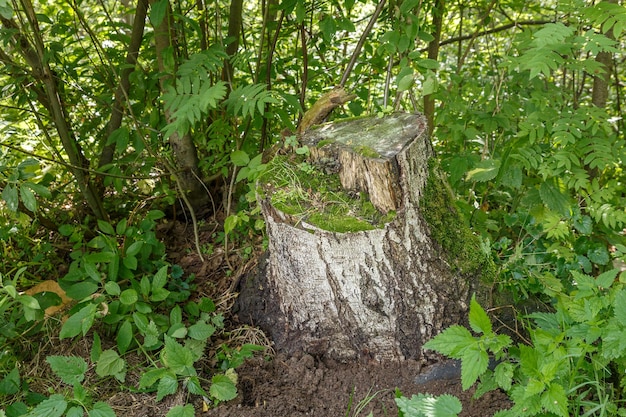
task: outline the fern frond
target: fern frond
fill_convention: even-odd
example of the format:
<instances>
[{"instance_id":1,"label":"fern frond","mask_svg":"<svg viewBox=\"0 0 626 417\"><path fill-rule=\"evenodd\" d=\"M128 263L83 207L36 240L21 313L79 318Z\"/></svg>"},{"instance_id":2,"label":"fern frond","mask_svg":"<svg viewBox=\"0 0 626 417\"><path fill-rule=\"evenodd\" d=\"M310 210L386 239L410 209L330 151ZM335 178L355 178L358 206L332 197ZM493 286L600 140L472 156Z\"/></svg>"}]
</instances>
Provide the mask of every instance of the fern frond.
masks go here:
<instances>
[{"instance_id":1,"label":"fern frond","mask_svg":"<svg viewBox=\"0 0 626 417\"><path fill-rule=\"evenodd\" d=\"M212 79L216 77L221 70L223 61L227 56L221 47L214 46L209 49L193 55L186 61L181 64L177 72L174 86L169 87L163 97L165 109L171 113L170 122L163 130L166 138L175 132L183 136L197 123L205 117L209 110L217 107L219 102L226 96L226 84L221 81L213 83Z\"/></svg>"},{"instance_id":2,"label":"fern frond","mask_svg":"<svg viewBox=\"0 0 626 417\"><path fill-rule=\"evenodd\" d=\"M253 117L255 113L262 115L265 113L265 104L277 104L280 102L274 95L272 91L266 91L266 84L251 84L253 85L242 86L238 87L231 92L229 96L225 101L227 108L234 116Z\"/></svg>"}]
</instances>

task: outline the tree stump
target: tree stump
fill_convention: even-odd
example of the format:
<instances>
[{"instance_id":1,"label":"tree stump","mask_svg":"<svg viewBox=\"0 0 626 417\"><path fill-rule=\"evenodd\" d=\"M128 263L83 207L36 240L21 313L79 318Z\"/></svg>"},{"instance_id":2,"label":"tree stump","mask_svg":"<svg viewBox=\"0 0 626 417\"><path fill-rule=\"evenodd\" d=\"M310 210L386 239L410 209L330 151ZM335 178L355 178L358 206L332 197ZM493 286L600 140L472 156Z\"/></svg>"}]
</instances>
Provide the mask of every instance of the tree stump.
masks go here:
<instances>
[{"instance_id":1,"label":"tree stump","mask_svg":"<svg viewBox=\"0 0 626 417\"><path fill-rule=\"evenodd\" d=\"M278 349L290 353L300 351L341 360L363 358L375 360L417 358L422 356L422 344L451 324L466 323L470 294L481 289L481 278L495 273L493 263L477 237L472 234L456 211L450 189L438 170L427 131L427 122L422 115L400 113L381 118L356 119L326 124L305 133L300 141L310 149L310 163L330 177L338 176L343 187L354 195L367 195L371 204L389 221L363 230L345 232L326 230L310 222L308 215L293 215L280 209L272 198L283 184L275 184L265 176L259 181L261 209L265 218L269 243L267 265L257 277L244 283L240 296L239 315L268 331ZM317 194L302 182L301 187L311 195ZM321 204L315 209L324 211L328 207Z\"/></svg>"}]
</instances>

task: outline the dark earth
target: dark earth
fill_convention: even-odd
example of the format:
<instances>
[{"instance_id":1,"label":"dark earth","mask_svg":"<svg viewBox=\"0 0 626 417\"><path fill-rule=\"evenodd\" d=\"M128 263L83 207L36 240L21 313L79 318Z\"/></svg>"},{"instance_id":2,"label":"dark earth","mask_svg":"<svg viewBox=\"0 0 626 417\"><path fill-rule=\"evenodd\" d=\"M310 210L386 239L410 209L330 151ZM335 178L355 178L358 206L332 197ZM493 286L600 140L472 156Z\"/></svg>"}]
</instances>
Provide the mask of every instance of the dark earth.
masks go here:
<instances>
[{"instance_id":1,"label":"dark earth","mask_svg":"<svg viewBox=\"0 0 626 417\"><path fill-rule=\"evenodd\" d=\"M433 395L450 394L457 396L463 404L462 416L475 416L486 417L510 406L507 396L501 392L490 392L478 399L473 399L474 388L467 391L462 390L459 376L436 372L426 383L418 384L415 379L421 371L447 366L440 364L422 364L411 360L391 363L363 362L340 363L300 353L289 357L273 350L271 343L259 329L238 322L236 315L229 314L238 294L233 290L245 274L255 270L258 254L250 253L244 255L243 249L231 249L226 253L223 244L215 244L210 248L205 248L204 263L195 249L191 223L171 222L162 226L161 233L166 244L169 261L181 266L186 274L195 274L196 297L209 296L225 311L230 339L219 341L234 346L238 343L254 343L267 346L267 350L238 368L238 396L235 400L218 405L208 404L200 397L181 392L156 403L154 393L133 392L141 375L133 371L132 358L128 358L129 370L125 384L129 389L120 391L116 382L100 381L92 370L87 376L85 385L93 384L94 397L108 402L119 417L163 417L173 405L193 404L197 416L252 417L347 416L398 416L398 411L394 401L396 388L406 397L419 393L428 393ZM49 384L52 375L45 360L46 355L63 354L80 355L88 359L91 346L89 338L72 341L61 341L51 337L27 367L31 369L31 390L37 391L39 380ZM214 241L220 223L202 223L199 238L200 242L209 243ZM210 380L214 367L213 352L208 348L206 360L198 363L200 377ZM228 274L228 270L237 272Z\"/></svg>"}]
</instances>

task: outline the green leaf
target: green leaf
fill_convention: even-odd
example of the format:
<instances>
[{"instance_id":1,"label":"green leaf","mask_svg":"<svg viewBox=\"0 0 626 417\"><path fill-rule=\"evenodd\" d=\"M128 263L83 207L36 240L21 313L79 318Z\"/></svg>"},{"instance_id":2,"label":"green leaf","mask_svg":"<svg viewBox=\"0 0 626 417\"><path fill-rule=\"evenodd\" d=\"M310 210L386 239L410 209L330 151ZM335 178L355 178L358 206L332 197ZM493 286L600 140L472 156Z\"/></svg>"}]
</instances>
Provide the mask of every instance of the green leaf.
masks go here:
<instances>
[{"instance_id":1,"label":"green leaf","mask_svg":"<svg viewBox=\"0 0 626 417\"><path fill-rule=\"evenodd\" d=\"M93 335L93 341L90 356L91 361L95 363L96 362L98 361L102 353L101 339L100 338L98 334L99 333L94 332Z\"/></svg>"},{"instance_id":2,"label":"green leaf","mask_svg":"<svg viewBox=\"0 0 626 417\"><path fill-rule=\"evenodd\" d=\"M187 380L186 385L187 390L192 394L206 396L206 392L202 388L200 384L199 378L197 376L193 376Z\"/></svg>"},{"instance_id":3,"label":"green leaf","mask_svg":"<svg viewBox=\"0 0 626 417\"><path fill-rule=\"evenodd\" d=\"M127 256L123 258L122 262L125 267L130 270L133 271L137 269L138 262L136 257L134 256Z\"/></svg>"},{"instance_id":4,"label":"green leaf","mask_svg":"<svg viewBox=\"0 0 626 417\"><path fill-rule=\"evenodd\" d=\"M125 354L133 339L133 327L131 321L127 319L120 327L116 338L118 349L121 355Z\"/></svg>"},{"instance_id":5,"label":"green leaf","mask_svg":"<svg viewBox=\"0 0 626 417\"><path fill-rule=\"evenodd\" d=\"M130 306L134 304L139 300L137 292L134 289L130 288L123 291L120 296L120 302L125 305Z\"/></svg>"},{"instance_id":6,"label":"green leaf","mask_svg":"<svg viewBox=\"0 0 626 417\"><path fill-rule=\"evenodd\" d=\"M550 412L555 414L558 416L567 417L571 414L568 413L568 399L564 387L556 383L551 383L547 390L543 394L541 397L541 403L544 408Z\"/></svg>"},{"instance_id":7,"label":"green leaf","mask_svg":"<svg viewBox=\"0 0 626 417\"><path fill-rule=\"evenodd\" d=\"M134 256L138 254L142 248L145 242L141 241L137 241L133 243L126 249L125 254L128 256Z\"/></svg>"},{"instance_id":8,"label":"green leaf","mask_svg":"<svg viewBox=\"0 0 626 417\"><path fill-rule=\"evenodd\" d=\"M112 296L118 296L121 294L121 290L120 285L113 281L107 281L104 286L106 293Z\"/></svg>"},{"instance_id":9,"label":"green leaf","mask_svg":"<svg viewBox=\"0 0 626 417\"><path fill-rule=\"evenodd\" d=\"M498 175L501 163L500 160L494 159L486 159L476 164L474 168L467 173L467 180L473 181L484 182L489 181L493 179Z\"/></svg>"},{"instance_id":10,"label":"green leaf","mask_svg":"<svg viewBox=\"0 0 626 417\"><path fill-rule=\"evenodd\" d=\"M621 325L626 327L626 289L621 289L617 294L613 302L614 315Z\"/></svg>"},{"instance_id":11,"label":"green leaf","mask_svg":"<svg viewBox=\"0 0 626 417\"><path fill-rule=\"evenodd\" d=\"M150 300L154 302L158 302L166 300L169 296L170 295L170 291L163 288L158 288L154 290L153 289L151 296L150 295Z\"/></svg>"},{"instance_id":12,"label":"green leaf","mask_svg":"<svg viewBox=\"0 0 626 417\"><path fill-rule=\"evenodd\" d=\"M190 404L187 404L183 406L182 405L178 405L171 408L168 412L165 417L194 417L195 413L194 407Z\"/></svg>"},{"instance_id":13,"label":"green leaf","mask_svg":"<svg viewBox=\"0 0 626 417\"><path fill-rule=\"evenodd\" d=\"M433 71L429 71L426 76L422 84L422 95L425 96L432 94L436 92L438 87L438 81L436 77L432 72Z\"/></svg>"},{"instance_id":14,"label":"green leaf","mask_svg":"<svg viewBox=\"0 0 626 417\"><path fill-rule=\"evenodd\" d=\"M69 317L64 324L60 332L59 338L62 339L76 336L82 332L84 336L93 324L97 308L95 304L89 304Z\"/></svg>"},{"instance_id":15,"label":"green leaf","mask_svg":"<svg viewBox=\"0 0 626 417\"><path fill-rule=\"evenodd\" d=\"M423 345L424 349L434 350L447 356L457 359L461 358L464 350L477 344L477 341L466 328L458 325L455 325L448 328Z\"/></svg>"},{"instance_id":16,"label":"green leaf","mask_svg":"<svg viewBox=\"0 0 626 417\"><path fill-rule=\"evenodd\" d=\"M477 346L473 347L475 348L466 349L463 354L461 370L461 381L463 390L469 389L488 368L489 359L488 354Z\"/></svg>"},{"instance_id":17,"label":"green leaf","mask_svg":"<svg viewBox=\"0 0 626 417\"><path fill-rule=\"evenodd\" d=\"M215 303L211 299L207 297L203 297L200 301L199 305L199 309L203 312L207 313L211 313L215 311L216 309Z\"/></svg>"},{"instance_id":18,"label":"green leaf","mask_svg":"<svg viewBox=\"0 0 626 417\"><path fill-rule=\"evenodd\" d=\"M336 30L336 25L335 21L332 16L327 14L319 23L319 27L323 37L324 41L330 42L334 35Z\"/></svg>"},{"instance_id":19,"label":"green leaf","mask_svg":"<svg viewBox=\"0 0 626 417\"><path fill-rule=\"evenodd\" d=\"M116 253L107 251L105 252L97 252L88 254L83 257L84 260L92 264L103 263L107 263L112 261L117 255Z\"/></svg>"},{"instance_id":20,"label":"green leaf","mask_svg":"<svg viewBox=\"0 0 626 417\"><path fill-rule=\"evenodd\" d=\"M87 370L87 363L83 358L74 356L49 356L45 359L51 367L52 371L65 383L71 385L76 385L81 383L84 379L85 374Z\"/></svg>"},{"instance_id":21,"label":"green leaf","mask_svg":"<svg viewBox=\"0 0 626 417\"><path fill-rule=\"evenodd\" d=\"M157 369L152 369L142 374L139 383L139 389L143 389L151 387L159 380L169 373L172 372L165 368L159 368Z\"/></svg>"},{"instance_id":22,"label":"green leaf","mask_svg":"<svg viewBox=\"0 0 626 417\"><path fill-rule=\"evenodd\" d=\"M159 269L159 270L154 276L152 280L152 287L151 285L152 290L163 288L167 282L168 270L168 266L164 266Z\"/></svg>"},{"instance_id":23,"label":"green leaf","mask_svg":"<svg viewBox=\"0 0 626 417\"><path fill-rule=\"evenodd\" d=\"M169 373L162 377L159 381L157 392L157 399L156 397L157 402L162 400L165 396L173 394L177 392L178 388L178 382L175 376Z\"/></svg>"},{"instance_id":24,"label":"green leaf","mask_svg":"<svg viewBox=\"0 0 626 417\"><path fill-rule=\"evenodd\" d=\"M19 295L17 298L24 307L35 310L41 309L39 303L35 297L28 295Z\"/></svg>"},{"instance_id":25,"label":"green leaf","mask_svg":"<svg viewBox=\"0 0 626 417\"><path fill-rule=\"evenodd\" d=\"M239 221L239 217L235 214L234 214L227 217L224 222L224 230L225 234L229 234L235 228Z\"/></svg>"},{"instance_id":26,"label":"green leaf","mask_svg":"<svg viewBox=\"0 0 626 417\"><path fill-rule=\"evenodd\" d=\"M191 376L196 374L195 370L193 367L194 359L193 354L189 349L184 347L171 337L165 335L165 347L162 353L162 363L178 375Z\"/></svg>"},{"instance_id":27,"label":"green leaf","mask_svg":"<svg viewBox=\"0 0 626 417\"><path fill-rule=\"evenodd\" d=\"M603 289L607 289L611 287L615 281L618 273L620 272L619 269L612 269L605 272L599 275L596 279L596 284L599 288Z\"/></svg>"},{"instance_id":28,"label":"green leaf","mask_svg":"<svg viewBox=\"0 0 626 417\"><path fill-rule=\"evenodd\" d=\"M203 322L199 322L189 327L189 337L196 340L206 340L212 336L216 330L214 326L208 324Z\"/></svg>"},{"instance_id":29,"label":"green leaf","mask_svg":"<svg viewBox=\"0 0 626 417\"><path fill-rule=\"evenodd\" d=\"M158 27L163 21L167 13L167 9L169 4L169 0L160 0L152 3L150 13L150 20L153 26L154 27Z\"/></svg>"},{"instance_id":30,"label":"green leaf","mask_svg":"<svg viewBox=\"0 0 626 417\"><path fill-rule=\"evenodd\" d=\"M64 413L67 408L67 403L62 395L58 394L54 394L47 399L38 404L26 417L61 417Z\"/></svg>"},{"instance_id":31,"label":"green leaf","mask_svg":"<svg viewBox=\"0 0 626 417\"><path fill-rule=\"evenodd\" d=\"M492 324L487 314L483 308L479 304L476 300L474 295L472 297L470 305L469 321L471 328L477 333L483 333L486 335L492 335Z\"/></svg>"},{"instance_id":32,"label":"green leaf","mask_svg":"<svg viewBox=\"0 0 626 417\"><path fill-rule=\"evenodd\" d=\"M507 362L499 363L495 369L494 375L496 382L500 388L507 392L511 389L514 372L514 368L512 364Z\"/></svg>"},{"instance_id":33,"label":"green leaf","mask_svg":"<svg viewBox=\"0 0 626 417\"><path fill-rule=\"evenodd\" d=\"M225 375L218 374L218 375L213 376L211 386L209 390L211 397L216 399L220 401L228 401L234 399L237 395L237 390L236 386L232 381L232 380Z\"/></svg>"},{"instance_id":34,"label":"green leaf","mask_svg":"<svg viewBox=\"0 0 626 417\"><path fill-rule=\"evenodd\" d=\"M180 306L176 305L171 309L170 314L170 323L171 325L178 324L182 323L182 310Z\"/></svg>"},{"instance_id":35,"label":"green leaf","mask_svg":"<svg viewBox=\"0 0 626 417\"><path fill-rule=\"evenodd\" d=\"M13 12L12 8L10 4L7 0L3 0L1 1L0 2L0 16L1 16L7 20L12 18L13 16Z\"/></svg>"},{"instance_id":36,"label":"green leaf","mask_svg":"<svg viewBox=\"0 0 626 417\"><path fill-rule=\"evenodd\" d=\"M13 395L20 391L20 380L19 371L17 367L16 367L8 373L0 382L0 395Z\"/></svg>"},{"instance_id":37,"label":"green leaf","mask_svg":"<svg viewBox=\"0 0 626 417\"><path fill-rule=\"evenodd\" d=\"M30 182L25 182L23 185L31 190L36 194L42 197L50 199L53 196L47 187L43 185Z\"/></svg>"},{"instance_id":38,"label":"green leaf","mask_svg":"<svg viewBox=\"0 0 626 417\"><path fill-rule=\"evenodd\" d=\"M232 163L236 166L240 167L247 166L250 161L249 155L244 151L240 150L236 150L230 154L230 158Z\"/></svg>"},{"instance_id":39,"label":"green leaf","mask_svg":"<svg viewBox=\"0 0 626 417\"><path fill-rule=\"evenodd\" d=\"M69 409L68 409L66 413L66 417L83 417L84 415L84 411L82 407L78 406L74 406Z\"/></svg>"},{"instance_id":40,"label":"green leaf","mask_svg":"<svg viewBox=\"0 0 626 417\"><path fill-rule=\"evenodd\" d=\"M573 221L573 225L576 230L580 233L584 235L588 235L592 233L593 229L593 221L590 216L585 215L583 216L575 217Z\"/></svg>"},{"instance_id":41,"label":"green leaf","mask_svg":"<svg viewBox=\"0 0 626 417\"><path fill-rule=\"evenodd\" d=\"M11 184L7 184L4 189L2 193L2 199L6 202L7 207L10 211L17 212L18 208L18 190Z\"/></svg>"},{"instance_id":42,"label":"green leaf","mask_svg":"<svg viewBox=\"0 0 626 417\"><path fill-rule=\"evenodd\" d=\"M171 337L179 339L186 337L188 333L188 331L186 327L183 323L175 323L169 329L167 334Z\"/></svg>"},{"instance_id":43,"label":"green leaf","mask_svg":"<svg viewBox=\"0 0 626 417\"><path fill-rule=\"evenodd\" d=\"M404 75L401 79L400 77L397 82L398 86L398 91L400 92L408 90L413 86L414 81L414 77L412 73Z\"/></svg>"},{"instance_id":44,"label":"green leaf","mask_svg":"<svg viewBox=\"0 0 626 417\"><path fill-rule=\"evenodd\" d=\"M608 251L606 247L602 245L598 245L591 249L587 252L587 256L590 261L598 265L607 265L610 260L610 256Z\"/></svg>"},{"instance_id":45,"label":"green leaf","mask_svg":"<svg viewBox=\"0 0 626 417\"><path fill-rule=\"evenodd\" d=\"M87 411L88 417L116 417L116 415L112 408L108 404L104 402L99 401L94 404L92 409Z\"/></svg>"},{"instance_id":46,"label":"green leaf","mask_svg":"<svg viewBox=\"0 0 626 417\"><path fill-rule=\"evenodd\" d=\"M124 382L126 371L126 363L115 350L109 349L102 352L96 366L96 372L100 377L113 376L121 382Z\"/></svg>"},{"instance_id":47,"label":"green leaf","mask_svg":"<svg viewBox=\"0 0 626 417\"><path fill-rule=\"evenodd\" d=\"M570 213L570 207L569 198L556 186L551 182L545 181L540 185L539 194L543 203L551 210L556 212L564 216L568 216Z\"/></svg>"},{"instance_id":48,"label":"green leaf","mask_svg":"<svg viewBox=\"0 0 626 417\"><path fill-rule=\"evenodd\" d=\"M30 188L22 184L20 187L20 197L24 205L29 211L33 212L37 212L37 201L34 194Z\"/></svg>"},{"instance_id":49,"label":"green leaf","mask_svg":"<svg viewBox=\"0 0 626 417\"><path fill-rule=\"evenodd\" d=\"M111 236L115 236L115 231L112 225L108 222L101 220L97 220L98 227L100 231L106 234Z\"/></svg>"},{"instance_id":50,"label":"green leaf","mask_svg":"<svg viewBox=\"0 0 626 417\"><path fill-rule=\"evenodd\" d=\"M147 349L151 349L159 346L160 344L159 337L161 333L159 331L154 321L150 320L150 323L148 324L144 333L144 345Z\"/></svg>"},{"instance_id":51,"label":"green leaf","mask_svg":"<svg viewBox=\"0 0 626 417\"><path fill-rule=\"evenodd\" d=\"M140 285L140 289L142 296L146 297L149 295L151 287L151 283L148 277L146 276L145 276L141 278Z\"/></svg>"}]
</instances>

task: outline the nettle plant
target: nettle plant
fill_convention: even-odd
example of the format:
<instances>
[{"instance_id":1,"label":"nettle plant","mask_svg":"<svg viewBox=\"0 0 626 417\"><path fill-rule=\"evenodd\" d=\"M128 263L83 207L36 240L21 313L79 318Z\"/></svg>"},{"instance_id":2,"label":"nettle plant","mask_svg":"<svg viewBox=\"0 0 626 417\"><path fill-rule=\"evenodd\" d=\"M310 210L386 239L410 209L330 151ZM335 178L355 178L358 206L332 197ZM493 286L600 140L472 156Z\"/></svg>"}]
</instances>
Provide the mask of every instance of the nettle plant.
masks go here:
<instances>
[{"instance_id":1,"label":"nettle plant","mask_svg":"<svg viewBox=\"0 0 626 417\"><path fill-rule=\"evenodd\" d=\"M553 298L551 312L537 312L527 315L525 328L530 338L529 342L514 344L509 336L495 333L489 316L473 297L470 305L469 322L474 334L462 326L452 326L425 344L425 347L462 361L462 385L465 390L479 381L476 397L494 389L503 389L514 403L511 409L498 412L496 417L542 416L549 415L566 417L577 416L626 415L623 394L626 378L626 280L624 273L618 277L619 270L615 269L593 277L576 271L572 272L572 289L568 291L556 279L546 286L546 294ZM489 369L490 361L498 363L493 371Z\"/></svg>"}]
</instances>

